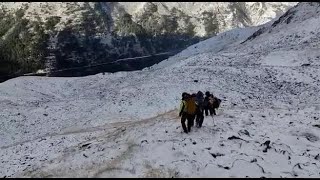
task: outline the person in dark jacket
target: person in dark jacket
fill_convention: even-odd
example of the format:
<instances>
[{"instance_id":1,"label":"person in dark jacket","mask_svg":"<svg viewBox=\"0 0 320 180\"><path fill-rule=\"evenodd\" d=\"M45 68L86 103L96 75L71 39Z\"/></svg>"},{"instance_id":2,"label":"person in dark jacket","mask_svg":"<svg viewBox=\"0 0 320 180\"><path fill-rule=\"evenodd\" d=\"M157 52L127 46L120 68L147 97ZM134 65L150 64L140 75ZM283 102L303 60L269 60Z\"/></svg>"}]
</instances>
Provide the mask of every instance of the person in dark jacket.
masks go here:
<instances>
[{"instance_id":1,"label":"person in dark jacket","mask_svg":"<svg viewBox=\"0 0 320 180\"><path fill-rule=\"evenodd\" d=\"M207 91L205 94L204 103L204 108L205 114L207 117L210 112L210 116L212 116L213 114L217 115L216 114L213 107L212 108L212 104L209 102L212 97L213 99L213 95L209 93L211 92ZM209 110L209 113L208 112Z\"/></svg>"},{"instance_id":2,"label":"person in dark jacket","mask_svg":"<svg viewBox=\"0 0 320 180\"><path fill-rule=\"evenodd\" d=\"M196 96L196 104L197 108L196 113L196 127L200 128L202 125L204 118L204 96L203 98L204 94L200 91L199 90Z\"/></svg>"}]
</instances>

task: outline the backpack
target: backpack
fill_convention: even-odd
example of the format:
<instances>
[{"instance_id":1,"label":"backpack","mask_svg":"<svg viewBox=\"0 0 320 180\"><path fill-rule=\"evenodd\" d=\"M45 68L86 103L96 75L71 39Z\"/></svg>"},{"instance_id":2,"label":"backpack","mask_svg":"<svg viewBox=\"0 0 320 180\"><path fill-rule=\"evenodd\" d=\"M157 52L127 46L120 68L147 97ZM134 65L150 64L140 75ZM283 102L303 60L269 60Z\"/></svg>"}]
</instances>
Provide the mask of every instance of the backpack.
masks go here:
<instances>
[{"instance_id":1,"label":"backpack","mask_svg":"<svg viewBox=\"0 0 320 180\"><path fill-rule=\"evenodd\" d=\"M214 108L218 109L219 108L221 103L221 99L220 99L216 97L214 99L213 105L212 103L213 107Z\"/></svg>"},{"instance_id":2,"label":"backpack","mask_svg":"<svg viewBox=\"0 0 320 180\"><path fill-rule=\"evenodd\" d=\"M221 99L218 98L213 96L214 95L210 95L209 100L209 104L214 108L218 109L221 103Z\"/></svg>"},{"instance_id":3,"label":"backpack","mask_svg":"<svg viewBox=\"0 0 320 180\"><path fill-rule=\"evenodd\" d=\"M195 101L191 98L187 100L186 101L186 110L187 114L195 114L196 110L196 105Z\"/></svg>"}]
</instances>

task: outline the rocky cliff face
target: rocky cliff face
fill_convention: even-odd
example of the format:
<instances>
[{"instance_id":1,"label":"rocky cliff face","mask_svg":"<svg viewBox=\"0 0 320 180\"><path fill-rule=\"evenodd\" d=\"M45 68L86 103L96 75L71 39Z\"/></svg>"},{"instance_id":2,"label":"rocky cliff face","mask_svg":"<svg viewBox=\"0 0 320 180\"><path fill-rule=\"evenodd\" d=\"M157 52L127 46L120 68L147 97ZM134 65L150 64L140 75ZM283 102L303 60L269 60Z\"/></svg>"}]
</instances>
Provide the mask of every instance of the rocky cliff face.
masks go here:
<instances>
[{"instance_id":1,"label":"rocky cliff face","mask_svg":"<svg viewBox=\"0 0 320 180\"><path fill-rule=\"evenodd\" d=\"M2 2L0 6L0 75L27 73L42 70L49 72L65 68L92 65L99 63L111 62L120 58L140 56L184 48L201 40L233 28L259 25L283 13L297 3L231 2L216 3L212 2L122 2L35 2L30 3L24 2Z\"/></svg>"}]
</instances>

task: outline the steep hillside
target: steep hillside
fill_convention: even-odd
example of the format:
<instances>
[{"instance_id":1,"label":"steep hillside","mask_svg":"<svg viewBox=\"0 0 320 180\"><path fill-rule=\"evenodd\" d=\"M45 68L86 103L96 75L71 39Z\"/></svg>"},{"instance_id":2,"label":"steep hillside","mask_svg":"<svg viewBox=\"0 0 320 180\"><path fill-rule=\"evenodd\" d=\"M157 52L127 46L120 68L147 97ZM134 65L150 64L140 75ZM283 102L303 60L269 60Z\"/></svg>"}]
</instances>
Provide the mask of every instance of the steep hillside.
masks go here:
<instances>
[{"instance_id":1,"label":"steep hillside","mask_svg":"<svg viewBox=\"0 0 320 180\"><path fill-rule=\"evenodd\" d=\"M0 61L1 65L0 76L14 73L18 74L35 72L39 70L51 72L61 69L73 67L94 65L100 63L111 62L119 58L134 57L170 51L184 48L201 40L233 28L259 25L279 15L296 3L192 3L130 2L8 2L2 2L0 12ZM102 69L92 69L92 71L100 72L107 69L103 66ZM56 76L64 72L50 73L50 75ZM80 73L86 74L87 72L80 69ZM140 63L139 66L144 67L146 63Z\"/></svg>"},{"instance_id":2,"label":"steep hillside","mask_svg":"<svg viewBox=\"0 0 320 180\"><path fill-rule=\"evenodd\" d=\"M179 61L183 61L187 58L198 55L199 54L212 53L216 53L232 46L237 46L249 37L255 32L261 28L261 26L253 26L255 27L239 28L227 31L223 33L218 34L218 35L208 39L200 42L187 48L174 56L167 59L151 67L149 67L149 69L153 69L162 68L169 65L177 63ZM264 24L262 27L265 26Z\"/></svg>"},{"instance_id":3,"label":"steep hillside","mask_svg":"<svg viewBox=\"0 0 320 180\"><path fill-rule=\"evenodd\" d=\"M320 4L316 2L307 2L298 4L277 20L263 26L251 36L245 32L250 32L252 28L226 32L224 36L227 42L234 42L221 48L206 49L197 53L190 52L190 57L180 60L182 56L176 56L177 62L168 61L140 71L101 74L78 78L20 77L0 84L0 134L1 138L0 173L3 177L233 177L319 177L320 104L319 94L320 88L319 50L320 16ZM197 92L198 90L211 92L223 100L221 108L215 117L205 117L203 129L193 128L190 134L183 134L177 110L182 92ZM199 48L217 44L208 41L197 44ZM220 41L223 37L215 37ZM231 41L230 37L238 37Z\"/></svg>"}]
</instances>

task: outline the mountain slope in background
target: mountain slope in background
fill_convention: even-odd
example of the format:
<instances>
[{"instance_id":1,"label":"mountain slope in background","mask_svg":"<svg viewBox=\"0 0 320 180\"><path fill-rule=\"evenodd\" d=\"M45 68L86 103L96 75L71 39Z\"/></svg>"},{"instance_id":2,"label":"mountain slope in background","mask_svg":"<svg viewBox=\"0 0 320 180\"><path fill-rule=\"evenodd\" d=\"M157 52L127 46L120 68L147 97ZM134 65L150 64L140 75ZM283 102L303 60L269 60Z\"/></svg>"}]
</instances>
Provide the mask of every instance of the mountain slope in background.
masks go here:
<instances>
[{"instance_id":1,"label":"mountain slope in background","mask_svg":"<svg viewBox=\"0 0 320 180\"><path fill-rule=\"evenodd\" d=\"M204 41L194 46L201 48L212 44L214 48L212 52L207 48L199 53L190 52L190 57L180 60L181 56L176 56L177 63L165 62L140 71L111 73L78 78L20 77L0 84L0 133L1 137L0 174L7 177L233 177L320 177L319 149L320 133L319 129L320 101L318 94L320 90L319 48L320 18L320 2L300 3L275 21L265 25L251 35L246 34L244 30L226 32L225 37L227 41L235 37L234 43L227 47L220 43L224 48L217 47L216 42ZM195 92L199 90L212 92L223 100L221 108L213 118L205 117L203 129L194 128L190 134L183 134L177 110L182 92ZM214 37L220 41L222 37Z\"/></svg>"},{"instance_id":2,"label":"mountain slope in background","mask_svg":"<svg viewBox=\"0 0 320 180\"><path fill-rule=\"evenodd\" d=\"M50 73L59 69L92 65L100 63L111 62L119 58L134 57L181 49L204 39L233 28L259 25L281 14L297 3L266 2L259 3L229 2L221 3L209 2L191 3L185 2L67 2L2 2L0 6L0 38L0 61L1 65L0 75L28 73L40 70L49 72L51 76L57 76L62 73ZM107 71L106 66L101 69L91 69L95 72ZM74 74L86 74L84 70L77 70ZM145 63L141 62L139 66L144 67Z\"/></svg>"}]
</instances>

